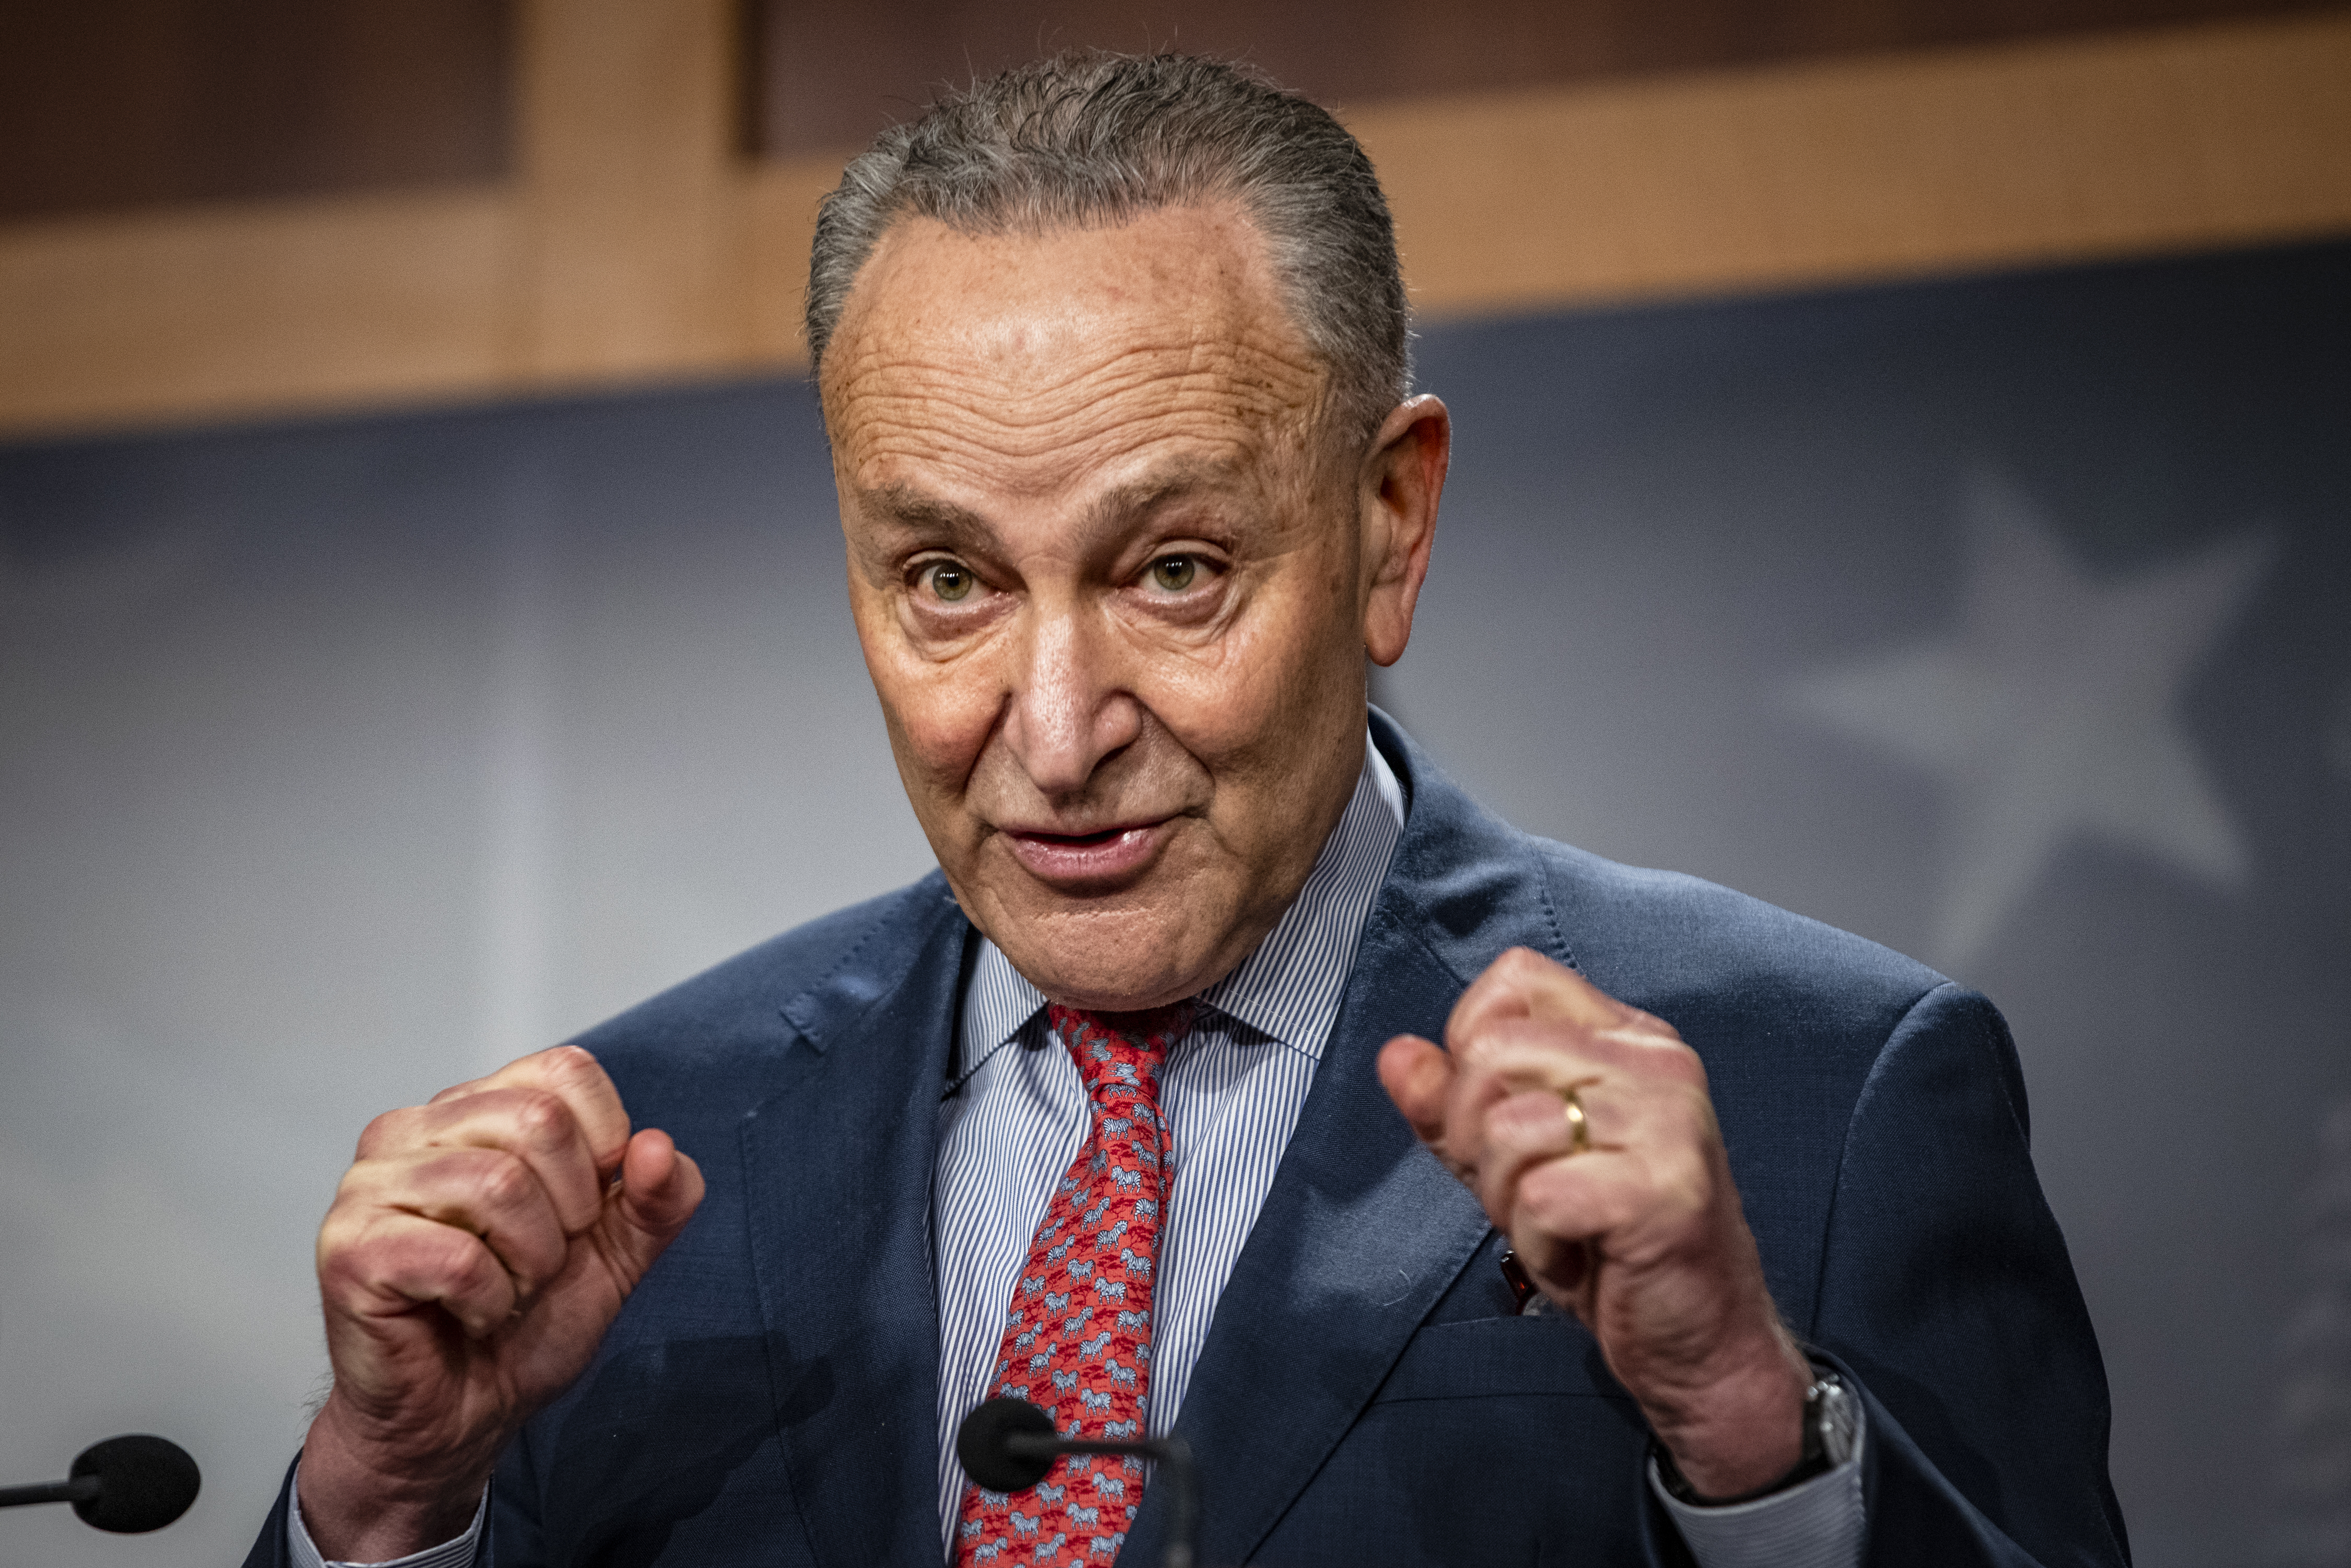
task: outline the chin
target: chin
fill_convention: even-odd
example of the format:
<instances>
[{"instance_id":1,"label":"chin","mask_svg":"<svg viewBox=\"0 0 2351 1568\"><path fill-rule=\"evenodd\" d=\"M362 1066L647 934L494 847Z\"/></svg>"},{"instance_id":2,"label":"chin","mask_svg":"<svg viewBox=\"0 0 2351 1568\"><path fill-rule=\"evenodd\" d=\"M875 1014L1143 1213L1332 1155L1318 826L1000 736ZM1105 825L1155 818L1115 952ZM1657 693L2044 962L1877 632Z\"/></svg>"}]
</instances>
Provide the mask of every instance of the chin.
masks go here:
<instances>
[{"instance_id":1,"label":"chin","mask_svg":"<svg viewBox=\"0 0 2351 1568\"><path fill-rule=\"evenodd\" d=\"M1093 1011L1127 1012L1160 1006L1193 994L1223 977L1221 969L1212 974L1217 955L1193 950L1194 945L1173 936L1149 911L1134 910L1118 913L1092 912L1040 915L1017 933L988 934L1019 971L1057 1003Z\"/></svg>"}]
</instances>

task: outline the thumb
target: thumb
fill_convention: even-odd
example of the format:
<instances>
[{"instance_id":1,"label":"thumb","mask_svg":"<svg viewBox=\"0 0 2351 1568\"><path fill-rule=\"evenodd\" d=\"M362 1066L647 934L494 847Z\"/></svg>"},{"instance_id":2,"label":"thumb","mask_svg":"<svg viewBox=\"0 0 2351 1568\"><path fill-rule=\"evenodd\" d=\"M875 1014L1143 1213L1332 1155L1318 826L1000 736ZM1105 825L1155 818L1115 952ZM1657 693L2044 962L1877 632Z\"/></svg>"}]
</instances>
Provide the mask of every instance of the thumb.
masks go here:
<instances>
[{"instance_id":1,"label":"thumb","mask_svg":"<svg viewBox=\"0 0 2351 1568\"><path fill-rule=\"evenodd\" d=\"M1455 1066L1449 1055L1432 1042L1416 1035L1400 1035L1391 1040L1380 1053L1376 1067L1384 1087L1421 1141L1441 1152L1447 1102L1455 1075Z\"/></svg>"},{"instance_id":2,"label":"thumb","mask_svg":"<svg viewBox=\"0 0 2351 1568\"><path fill-rule=\"evenodd\" d=\"M705 1196L705 1182L697 1165L658 1129L643 1129L633 1135L626 1146L621 1166L619 1194L608 1208L603 1222L613 1243L640 1278L690 1219Z\"/></svg>"}]
</instances>

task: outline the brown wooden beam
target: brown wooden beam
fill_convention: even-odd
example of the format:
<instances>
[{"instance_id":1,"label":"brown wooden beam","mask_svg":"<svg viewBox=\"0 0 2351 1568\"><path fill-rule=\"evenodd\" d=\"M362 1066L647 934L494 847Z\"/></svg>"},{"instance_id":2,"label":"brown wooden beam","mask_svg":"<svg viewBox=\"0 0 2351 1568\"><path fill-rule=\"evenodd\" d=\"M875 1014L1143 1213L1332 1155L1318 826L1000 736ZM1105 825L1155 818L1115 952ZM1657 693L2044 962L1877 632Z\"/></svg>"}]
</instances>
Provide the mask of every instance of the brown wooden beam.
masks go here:
<instances>
[{"instance_id":1,"label":"brown wooden beam","mask_svg":"<svg viewBox=\"0 0 2351 1568\"><path fill-rule=\"evenodd\" d=\"M1434 317L1816 285L2351 235L2351 16L2334 16L1426 101L1352 115L1389 185L1414 297ZM521 179L460 193L333 200L0 226L0 433L36 433L387 405L789 369L799 363L799 300L816 201L839 175L839 155L752 166L733 155L726 0L535 0L527 19Z\"/></svg>"},{"instance_id":2,"label":"brown wooden beam","mask_svg":"<svg viewBox=\"0 0 2351 1568\"><path fill-rule=\"evenodd\" d=\"M685 374L746 364L747 298L734 98L737 83L733 0L528 0L522 5L521 208L526 248L515 372L532 385Z\"/></svg>"},{"instance_id":3,"label":"brown wooden beam","mask_svg":"<svg viewBox=\"0 0 2351 1568\"><path fill-rule=\"evenodd\" d=\"M1455 0L1435 14L1423 0L745 0L749 36L749 144L765 156L790 158L860 144L930 98L939 84L993 74L1050 49L1090 46L1130 52L1161 47L1250 61L1283 85L1343 110L1369 110L1393 99L1581 85L1716 69L1737 69L2129 29L2232 21L2344 5L2342 0Z\"/></svg>"},{"instance_id":4,"label":"brown wooden beam","mask_svg":"<svg viewBox=\"0 0 2351 1568\"><path fill-rule=\"evenodd\" d=\"M1486 312L1779 288L2212 248L2351 232L2351 17L2177 30L1711 75L1678 80L1447 99L1352 116L1393 197L1406 273L1419 308L1436 313Z\"/></svg>"}]
</instances>

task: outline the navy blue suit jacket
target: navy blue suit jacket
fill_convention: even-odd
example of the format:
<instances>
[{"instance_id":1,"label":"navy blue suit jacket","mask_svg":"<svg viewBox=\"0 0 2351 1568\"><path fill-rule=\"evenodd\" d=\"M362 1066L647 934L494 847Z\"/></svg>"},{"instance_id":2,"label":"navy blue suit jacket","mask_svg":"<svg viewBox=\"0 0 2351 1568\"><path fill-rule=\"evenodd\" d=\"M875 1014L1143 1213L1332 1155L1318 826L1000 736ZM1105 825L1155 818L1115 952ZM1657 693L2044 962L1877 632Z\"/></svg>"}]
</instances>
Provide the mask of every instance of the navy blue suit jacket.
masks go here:
<instances>
[{"instance_id":1,"label":"navy blue suit jacket","mask_svg":"<svg viewBox=\"0 0 2351 1568\"><path fill-rule=\"evenodd\" d=\"M1438 1038L1457 996L1503 949L1523 944L1574 966L1607 992L1669 1020L1703 1057L1730 1160L1774 1296L1792 1328L1851 1372L1865 1400L1871 1564L2121 1564L2127 1548L2105 1467L2109 1408L2101 1364L2061 1237L2031 1167L2023 1084L2008 1030L1985 999L1886 949L1691 878L1625 868L1514 831L1480 810L1377 714L1374 735L1408 791L1409 814L1293 1142L1219 1305L1179 1419L1202 1469L1207 1564L1684 1563L1687 1555L1645 1485L1645 1423L1573 1318L1515 1316L1483 1212L1413 1137L1374 1077L1375 1052L1400 1030ZM497 1469L485 1561L498 1568L925 1564L942 1561L935 1499L937 1328L928 1235L935 1125L973 932L939 876L782 936L586 1035L639 1124L667 1128L709 1177L706 1203L632 1296L584 1376L517 1437ZM1156 1563L1165 1539L1164 1499L1148 1490L1123 1560ZM282 1498L247 1566L286 1563Z\"/></svg>"}]
</instances>

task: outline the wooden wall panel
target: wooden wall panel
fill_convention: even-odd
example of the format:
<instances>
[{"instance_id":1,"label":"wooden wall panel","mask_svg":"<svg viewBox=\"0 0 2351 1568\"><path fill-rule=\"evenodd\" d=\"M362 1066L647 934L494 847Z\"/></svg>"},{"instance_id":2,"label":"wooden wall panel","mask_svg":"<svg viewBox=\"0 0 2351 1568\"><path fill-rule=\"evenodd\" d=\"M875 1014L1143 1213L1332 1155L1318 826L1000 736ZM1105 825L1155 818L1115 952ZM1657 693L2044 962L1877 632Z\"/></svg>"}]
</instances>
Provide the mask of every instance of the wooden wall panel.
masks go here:
<instances>
[{"instance_id":1,"label":"wooden wall panel","mask_svg":"<svg viewBox=\"0 0 2351 1568\"><path fill-rule=\"evenodd\" d=\"M517 385L511 318L518 291L517 214L510 199L495 191L350 199L312 205L225 206L79 223L55 222L0 231L0 431L176 422L237 413L363 406Z\"/></svg>"},{"instance_id":2,"label":"wooden wall panel","mask_svg":"<svg viewBox=\"0 0 2351 1568\"><path fill-rule=\"evenodd\" d=\"M741 271L740 169L732 152L733 0L526 0L522 147L531 289L523 308L524 371L552 382L720 369L741 360L746 304Z\"/></svg>"},{"instance_id":3,"label":"wooden wall panel","mask_svg":"<svg viewBox=\"0 0 2351 1568\"><path fill-rule=\"evenodd\" d=\"M1350 117L1392 193L1405 269L1419 308L1437 312L1487 311L1758 289L2253 244L2351 228L2351 19L2327 19L2233 29L2196 29L1596 88L1466 97L1368 110Z\"/></svg>"},{"instance_id":4,"label":"wooden wall panel","mask_svg":"<svg viewBox=\"0 0 2351 1568\"><path fill-rule=\"evenodd\" d=\"M11 0L0 8L0 221L165 204L340 193L498 179L507 172L513 52L507 0Z\"/></svg>"},{"instance_id":5,"label":"wooden wall panel","mask_svg":"<svg viewBox=\"0 0 2351 1568\"><path fill-rule=\"evenodd\" d=\"M1791 61L2339 7L2342 0L1459 0L1435 10L1420 0L746 0L749 39L747 143L760 155L789 158L862 144L886 124L914 114L940 84L992 73L1050 49L1082 45L1132 51L1170 47L1255 62L1277 79L1330 105L1360 109L1381 100Z\"/></svg>"},{"instance_id":6,"label":"wooden wall panel","mask_svg":"<svg viewBox=\"0 0 2351 1568\"><path fill-rule=\"evenodd\" d=\"M1415 299L1432 315L1546 308L2351 234L2351 15L2332 15L1376 105L1349 115L1388 183ZM497 395L783 370L800 363L799 297L816 203L839 176L839 154L751 162L730 155L731 0L529 0L521 30L528 53L515 179L469 192L340 199L0 225L0 435Z\"/></svg>"}]
</instances>

